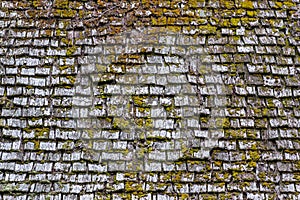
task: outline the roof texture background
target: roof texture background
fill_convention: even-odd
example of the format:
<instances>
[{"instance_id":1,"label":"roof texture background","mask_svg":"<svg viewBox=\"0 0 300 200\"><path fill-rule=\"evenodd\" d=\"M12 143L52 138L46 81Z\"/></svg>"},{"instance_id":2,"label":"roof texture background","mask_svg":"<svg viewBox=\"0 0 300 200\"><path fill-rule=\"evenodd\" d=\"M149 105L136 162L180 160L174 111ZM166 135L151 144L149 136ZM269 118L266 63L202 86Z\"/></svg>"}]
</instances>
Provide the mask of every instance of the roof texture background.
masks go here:
<instances>
[{"instance_id":1,"label":"roof texture background","mask_svg":"<svg viewBox=\"0 0 300 200\"><path fill-rule=\"evenodd\" d=\"M0 125L0 199L270 199L299 199L300 185L299 129L300 125L300 4L299 0L277 1L251 1L247 0L221 1L131 1L113 2L85 0L79 1L64 0L46 1L40 0L18 1L4 1L0 1L0 102L1 106ZM127 167L130 160L126 159L130 145L141 142L128 137L122 137L120 121L106 113L98 117L106 123L111 135L95 140L95 136L85 129L80 132L69 112L72 108L72 97L75 93L74 85L78 74L84 66L90 64L89 55L103 52L98 48L105 42L113 45L118 44L117 35L140 27L146 27L158 34L173 32L178 33L187 38L182 44L190 45L194 43L205 52L206 64L218 75L226 89L222 94L224 115L213 122L220 126L217 143L206 156L201 154L209 119L215 106L212 95L207 89L209 82L207 71L197 74L203 82L193 82L201 93L203 102L197 119L201 128L200 133L194 135L194 144L181 151L185 154L175 161L165 163L174 152L165 144L176 139L176 134L171 130L163 136L141 137L142 144L152 145L152 149L147 148L147 154L151 162L142 170L130 171ZM131 73L124 63L134 63L142 55L161 55L165 60L168 53L162 51L154 52L146 50L126 57L126 61L117 63L114 68L103 68L101 73L127 83L121 74ZM175 87L183 87L180 82L180 74L189 78L187 68L178 69L170 64L167 74L157 72L149 66L148 73L163 84L163 75ZM151 111L143 104L145 95L153 96L158 99L163 97L149 81L145 94L132 96L134 106L143 114ZM135 123L142 127L157 122L149 115L137 114ZM105 94L98 93L99 100L111 98L115 91L105 88ZM101 146L119 149L113 152L101 151ZM176 110L176 105L171 104L163 107L168 111ZM172 40L171 36L163 39L167 47ZM169 116L169 120L176 124L177 116ZM97 151L89 152L89 147L97 147ZM154 154L150 154L155 148L160 149ZM102 109L100 102L97 108Z\"/></svg>"}]
</instances>

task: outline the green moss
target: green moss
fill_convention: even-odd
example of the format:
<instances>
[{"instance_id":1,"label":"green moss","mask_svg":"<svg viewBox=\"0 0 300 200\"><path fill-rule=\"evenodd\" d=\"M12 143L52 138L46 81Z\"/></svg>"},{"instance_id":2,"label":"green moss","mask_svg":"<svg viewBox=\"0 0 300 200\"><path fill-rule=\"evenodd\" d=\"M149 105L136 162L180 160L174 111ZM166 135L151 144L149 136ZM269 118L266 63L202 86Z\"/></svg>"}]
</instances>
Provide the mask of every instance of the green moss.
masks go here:
<instances>
[{"instance_id":1,"label":"green moss","mask_svg":"<svg viewBox=\"0 0 300 200\"><path fill-rule=\"evenodd\" d=\"M143 119L142 119L138 118L140 119L135 119L135 123L139 126L137 127L143 127Z\"/></svg>"},{"instance_id":2,"label":"green moss","mask_svg":"<svg viewBox=\"0 0 300 200\"><path fill-rule=\"evenodd\" d=\"M269 121L265 118L262 119L258 118L260 119L255 119L255 127L258 128L267 128L268 122Z\"/></svg>"},{"instance_id":3,"label":"green moss","mask_svg":"<svg viewBox=\"0 0 300 200\"><path fill-rule=\"evenodd\" d=\"M138 107L138 111L141 113L145 113L150 111L150 108L144 107Z\"/></svg>"},{"instance_id":4,"label":"green moss","mask_svg":"<svg viewBox=\"0 0 300 200\"><path fill-rule=\"evenodd\" d=\"M268 98L266 99L267 103L267 106L270 107L275 107L275 105L272 98Z\"/></svg>"},{"instance_id":5,"label":"green moss","mask_svg":"<svg viewBox=\"0 0 300 200\"><path fill-rule=\"evenodd\" d=\"M258 115L262 114L261 113L261 109L260 108L256 108L254 107L253 109L255 114Z\"/></svg>"},{"instance_id":6,"label":"green moss","mask_svg":"<svg viewBox=\"0 0 300 200\"><path fill-rule=\"evenodd\" d=\"M94 134L93 130L89 129L87 130L86 130L89 137L92 138L93 138Z\"/></svg>"},{"instance_id":7,"label":"green moss","mask_svg":"<svg viewBox=\"0 0 300 200\"><path fill-rule=\"evenodd\" d=\"M203 123L208 123L208 118L206 117L200 117L200 122Z\"/></svg>"},{"instance_id":8,"label":"green moss","mask_svg":"<svg viewBox=\"0 0 300 200\"><path fill-rule=\"evenodd\" d=\"M269 110L268 108L263 108L262 111L262 115L264 116L268 116Z\"/></svg>"},{"instance_id":9,"label":"green moss","mask_svg":"<svg viewBox=\"0 0 300 200\"><path fill-rule=\"evenodd\" d=\"M202 194L198 196L202 198L200 199L211 200L217 200L218 199L216 195L212 194Z\"/></svg>"},{"instance_id":10,"label":"green moss","mask_svg":"<svg viewBox=\"0 0 300 200\"><path fill-rule=\"evenodd\" d=\"M179 26L166 26L169 28L167 29L173 32L177 32L181 31L181 27Z\"/></svg>"},{"instance_id":11,"label":"green moss","mask_svg":"<svg viewBox=\"0 0 300 200\"><path fill-rule=\"evenodd\" d=\"M237 9L235 10L236 14L237 15L242 15L246 12L245 9Z\"/></svg>"},{"instance_id":12,"label":"green moss","mask_svg":"<svg viewBox=\"0 0 300 200\"><path fill-rule=\"evenodd\" d=\"M243 138L245 137L246 129L241 129L237 130L231 129L226 129L225 132L225 137L234 138Z\"/></svg>"},{"instance_id":13,"label":"green moss","mask_svg":"<svg viewBox=\"0 0 300 200\"><path fill-rule=\"evenodd\" d=\"M294 179L298 181L300 181L300 174L299 173L295 173L293 176Z\"/></svg>"},{"instance_id":14,"label":"green moss","mask_svg":"<svg viewBox=\"0 0 300 200\"><path fill-rule=\"evenodd\" d=\"M274 188L274 185L272 183L268 182L262 182L262 185L265 187L271 189L269 188Z\"/></svg>"},{"instance_id":15,"label":"green moss","mask_svg":"<svg viewBox=\"0 0 300 200\"><path fill-rule=\"evenodd\" d=\"M128 193L132 193L134 195L138 196L138 198L141 198L146 196L145 192L144 194L143 183L139 183L130 181L126 181L125 184L125 192Z\"/></svg>"},{"instance_id":16,"label":"green moss","mask_svg":"<svg viewBox=\"0 0 300 200\"><path fill-rule=\"evenodd\" d=\"M198 3L203 2L205 2L205 0L189 0L187 5L191 8L197 8L198 7Z\"/></svg>"},{"instance_id":17,"label":"green moss","mask_svg":"<svg viewBox=\"0 0 300 200\"><path fill-rule=\"evenodd\" d=\"M240 36L234 36L232 37L234 41L239 41L241 39ZM235 68L237 67L233 65ZM235 69L235 71L236 71L236 70Z\"/></svg>"}]
</instances>

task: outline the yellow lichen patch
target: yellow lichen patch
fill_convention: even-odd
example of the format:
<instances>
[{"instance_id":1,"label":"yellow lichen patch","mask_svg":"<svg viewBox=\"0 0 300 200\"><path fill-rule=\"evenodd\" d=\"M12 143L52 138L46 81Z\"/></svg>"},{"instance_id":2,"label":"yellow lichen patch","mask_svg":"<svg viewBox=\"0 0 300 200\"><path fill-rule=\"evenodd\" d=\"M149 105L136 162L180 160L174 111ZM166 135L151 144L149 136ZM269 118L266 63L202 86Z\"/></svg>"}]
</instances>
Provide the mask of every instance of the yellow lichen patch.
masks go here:
<instances>
[{"instance_id":1,"label":"yellow lichen patch","mask_svg":"<svg viewBox=\"0 0 300 200\"><path fill-rule=\"evenodd\" d=\"M35 140L33 141L34 145L34 149L36 150L39 150L40 145L40 141L39 140Z\"/></svg>"},{"instance_id":2,"label":"yellow lichen patch","mask_svg":"<svg viewBox=\"0 0 300 200\"><path fill-rule=\"evenodd\" d=\"M235 26L239 26L240 24L240 19L238 18L232 18L230 19L231 25Z\"/></svg>"},{"instance_id":3,"label":"yellow lichen patch","mask_svg":"<svg viewBox=\"0 0 300 200\"><path fill-rule=\"evenodd\" d=\"M189 0L188 3L187 3L190 8L197 8L199 3L204 2L206 1L204 0Z\"/></svg>"},{"instance_id":4,"label":"yellow lichen patch","mask_svg":"<svg viewBox=\"0 0 300 200\"><path fill-rule=\"evenodd\" d=\"M235 12L235 14L239 16L239 15L243 15L246 11L245 9L236 9Z\"/></svg>"},{"instance_id":5,"label":"yellow lichen patch","mask_svg":"<svg viewBox=\"0 0 300 200\"><path fill-rule=\"evenodd\" d=\"M50 131L50 129L45 127L43 128L35 128L27 127L22 129L24 130L24 131L28 133L34 132L34 133L37 138L42 137L47 137L49 135ZM37 119L33 119L32 121L33 121Z\"/></svg>"},{"instance_id":6,"label":"yellow lichen patch","mask_svg":"<svg viewBox=\"0 0 300 200\"><path fill-rule=\"evenodd\" d=\"M43 6L42 1L43 0L33 0L32 3L33 6L36 7L42 7Z\"/></svg>"},{"instance_id":7,"label":"yellow lichen patch","mask_svg":"<svg viewBox=\"0 0 300 200\"><path fill-rule=\"evenodd\" d=\"M138 127L141 128L143 127L143 119L137 118L139 119L135 119L135 122Z\"/></svg>"},{"instance_id":8,"label":"yellow lichen patch","mask_svg":"<svg viewBox=\"0 0 300 200\"><path fill-rule=\"evenodd\" d=\"M276 1L275 4L275 8L282 8L283 3L278 1Z\"/></svg>"},{"instance_id":9,"label":"yellow lichen patch","mask_svg":"<svg viewBox=\"0 0 300 200\"><path fill-rule=\"evenodd\" d=\"M72 47L68 47L66 53L67 56L71 56L72 55L76 52L77 48L76 46L70 46Z\"/></svg>"},{"instance_id":10,"label":"yellow lichen patch","mask_svg":"<svg viewBox=\"0 0 300 200\"><path fill-rule=\"evenodd\" d=\"M102 0L97 0L97 4L101 7L105 7L105 2Z\"/></svg>"},{"instance_id":11,"label":"yellow lichen patch","mask_svg":"<svg viewBox=\"0 0 300 200\"><path fill-rule=\"evenodd\" d=\"M55 15L53 16L64 18L71 18L75 17L76 13L76 11L75 10L67 9L58 9L54 10L53 14Z\"/></svg>"},{"instance_id":12,"label":"yellow lichen patch","mask_svg":"<svg viewBox=\"0 0 300 200\"><path fill-rule=\"evenodd\" d=\"M216 127L222 127L226 128L230 127L230 122L228 118L216 118L216 124L215 122Z\"/></svg>"},{"instance_id":13,"label":"yellow lichen patch","mask_svg":"<svg viewBox=\"0 0 300 200\"><path fill-rule=\"evenodd\" d=\"M132 96L133 101L135 105L140 106L145 106L145 101L147 97L145 96Z\"/></svg>"},{"instance_id":14,"label":"yellow lichen patch","mask_svg":"<svg viewBox=\"0 0 300 200\"><path fill-rule=\"evenodd\" d=\"M189 197L189 195L187 194L181 194L180 197L180 199L188 199Z\"/></svg>"},{"instance_id":15,"label":"yellow lichen patch","mask_svg":"<svg viewBox=\"0 0 300 200\"><path fill-rule=\"evenodd\" d=\"M139 184L134 182L129 181L125 183L125 190L129 192L142 190L142 188Z\"/></svg>"},{"instance_id":16,"label":"yellow lichen patch","mask_svg":"<svg viewBox=\"0 0 300 200\"><path fill-rule=\"evenodd\" d=\"M74 76L69 76L65 77L71 82L69 83L74 84L76 79Z\"/></svg>"},{"instance_id":17,"label":"yellow lichen patch","mask_svg":"<svg viewBox=\"0 0 300 200\"><path fill-rule=\"evenodd\" d=\"M251 23L256 21L259 19L252 17L244 17L240 19L242 20L241 21L243 25L247 26Z\"/></svg>"},{"instance_id":18,"label":"yellow lichen patch","mask_svg":"<svg viewBox=\"0 0 300 200\"><path fill-rule=\"evenodd\" d=\"M113 127L118 127L122 129L129 128L129 122L126 120L120 117L115 117L113 121Z\"/></svg>"},{"instance_id":19,"label":"yellow lichen patch","mask_svg":"<svg viewBox=\"0 0 300 200\"><path fill-rule=\"evenodd\" d=\"M218 198L219 197L215 194L203 194L199 195L200 199L211 200L217 200Z\"/></svg>"},{"instance_id":20,"label":"yellow lichen patch","mask_svg":"<svg viewBox=\"0 0 300 200\"><path fill-rule=\"evenodd\" d=\"M287 1L285 1L283 2L284 6L287 6L285 7L290 8L296 5L296 3L291 1L291 0Z\"/></svg>"},{"instance_id":21,"label":"yellow lichen patch","mask_svg":"<svg viewBox=\"0 0 300 200\"><path fill-rule=\"evenodd\" d=\"M220 1L221 7L228 9L230 9L234 8L235 4L235 2L234 1L222 0Z\"/></svg>"},{"instance_id":22,"label":"yellow lichen patch","mask_svg":"<svg viewBox=\"0 0 300 200\"><path fill-rule=\"evenodd\" d=\"M225 137L236 138L242 138L246 137L246 130L244 129L234 130L226 129L225 132Z\"/></svg>"},{"instance_id":23,"label":"yellow lichen patch","mask_svg":"<svg viewBox=\"0 0 300 200\"><path fill-rule=\"evenodd\" d=\"M69 1L67 0L55 0L54 2L54 6L58 8L68 8Z\"/></svg>"},{"instance_id":24,"label":"yellow lichen patch","mask_svg":"<svg viewBox=\"0 0 300 200\"><path fill-rule=\"evenodd\" d=\"M73 66L67 65L62 65L58 68L62 71L65 70L69 68L73 68Z\"/></svg>"},{"instance_id":25,"label":"yellow lichen patch","mask_svg":"<svg viewBox=\"0 0 300 200\"><path fill-rule=\"evenodd\" d=\"M249 0L242 0L241 5L242 8L249 9L254 9L253 2Z\"/></svg>"},{"instance_id":26,"label":"yellow lichen patch","mask_svg":"<svg viewBox=\"0 0 300 200\"><path fill-rule=\"evenodd\" d=\"M72 45L73 41L69 39L65 38L62 38L61 41L63 43L66 45Z\"/></svg>"},{"instance_id":27,"label":"yellow lichen patch","mask_svg":"<svg viewBox=\"0 0 300 200\"><path fill-rule=\"evenodd\" d=\"M257 151L249 151L250 159L250 160L255 161L259 160L260 158L260 153Z\"/></svg>"},{"instance_id":28,"label":"yellow lichen patch","mask_svg":"<svg viewBox=\"0 0 300 200\"><path fill-rule=\"evenodd\" d=\"M260 180L264 181L265 179L266 181L266 172L259 172L258 176Z\"/></svg>"},{"instance_id":29,"label":"yellow lichen patch","mask_svg":"<svg viewBox=\"0 0 300 200\"><path fill-rule=\"evenodd\" d=\"M167 23L167 18L166 17L162 17L156 18L152 17L154 18L151 18L152 25L166 25Z\"/></svg>"},{"instance_id":30,"label":"yellow lichen patch","mask_svg":"<svg viewBox=\"0 0 300 200\"><path fill-rule=\"evenodd\" d=\"M212 34L216 34L217 28L218 27L214 26L208 24L208 25L203 26L199 26L199 28L202 32L203 30L203 33Z\"/></svg>"},{"instance_id":31,"label":"yellow lichen patch","mask_svg":"<svg viewBox=\"0 0 300 200\"><path fill-rule=\"evenodd\" d=\"M247 14L249 17L253 17L257 16L257 11L250 10L252 11L248 10L247 13Z\"/></svg>"}]
</instances>

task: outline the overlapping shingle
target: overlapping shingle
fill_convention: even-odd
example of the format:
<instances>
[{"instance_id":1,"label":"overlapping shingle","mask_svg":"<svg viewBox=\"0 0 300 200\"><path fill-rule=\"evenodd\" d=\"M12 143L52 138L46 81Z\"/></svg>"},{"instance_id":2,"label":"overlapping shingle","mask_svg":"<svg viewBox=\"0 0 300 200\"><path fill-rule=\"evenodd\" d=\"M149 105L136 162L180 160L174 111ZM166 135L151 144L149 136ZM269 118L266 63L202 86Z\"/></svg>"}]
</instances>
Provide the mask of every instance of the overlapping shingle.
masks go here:
<instances>
[{"instance_id":1,"label":"overlapping shingle","mask_svg":"<svg viewBox=\"0 0 300 200\"><path fill-rule=\"evenodd\" d=\"M298 199L300 158L298 152L300 147L299 132L300 125L299 98L300 91L299 72L299 8L299 1L192 1L183 2L163 1L115 2L93 1L71 1L65 0L47 1L31 0L27 1L1 1L0 6L0 101L1 108L0 123L0 199L129 199L133 198L154 199ZM147 27L148 37L142 46L137 37L125 39L137 44L126 48L124 39L120 34ZM126 114L134 118L121 118L125 107L132 111ZM77 86L80 73L83 85ZM139 136L132 134L132 125ZM127 102L119 96L133 99ZM195 54L194 60L184 61ZM204 67L197 66L199 59ZM95 87L91 87L86 83L93 83ZM183 140L192 137L192 141Z\"/></svg>"}]
</instances>

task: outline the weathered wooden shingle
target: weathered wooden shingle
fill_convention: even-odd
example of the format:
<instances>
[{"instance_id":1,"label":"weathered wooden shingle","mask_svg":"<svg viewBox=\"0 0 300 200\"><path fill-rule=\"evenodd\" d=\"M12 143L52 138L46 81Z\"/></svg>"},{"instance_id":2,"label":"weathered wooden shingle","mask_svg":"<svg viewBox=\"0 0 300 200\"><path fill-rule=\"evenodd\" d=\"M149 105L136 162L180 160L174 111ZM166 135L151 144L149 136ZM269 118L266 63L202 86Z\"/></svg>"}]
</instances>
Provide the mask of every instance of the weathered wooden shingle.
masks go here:
<instances>
[{"instance_id":1,"label":"weathered wooden shingle","mask_svg":"<svg viewBox=\"0 0 300 200\"><path fill-rule=\"evenodd\" d=\"M185 2L169 1L151 1L111 2L97 0L16 1L2 0L0 7L0 199L202 199L299 199L300 140L299 136L300 122L300 79L299 1L262 1L242 0L234 1L190 0Z\"/></svg>"}]
</instances>

